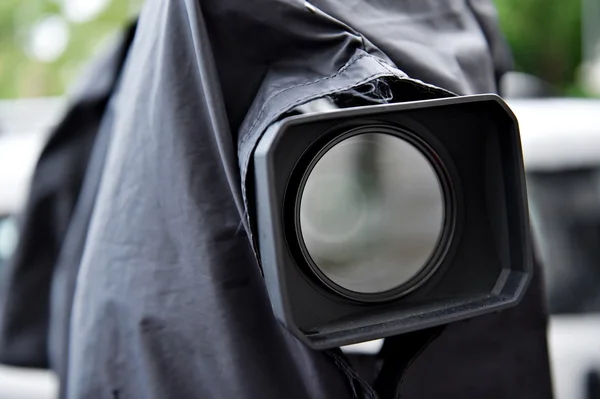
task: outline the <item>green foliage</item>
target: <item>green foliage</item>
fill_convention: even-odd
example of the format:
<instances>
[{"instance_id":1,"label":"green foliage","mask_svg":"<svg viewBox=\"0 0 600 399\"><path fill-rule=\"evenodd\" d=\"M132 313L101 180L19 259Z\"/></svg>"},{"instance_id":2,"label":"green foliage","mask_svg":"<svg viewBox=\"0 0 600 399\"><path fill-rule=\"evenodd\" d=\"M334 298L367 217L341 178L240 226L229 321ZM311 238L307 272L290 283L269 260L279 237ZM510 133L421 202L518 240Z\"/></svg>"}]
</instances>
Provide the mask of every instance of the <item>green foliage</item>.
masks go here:
<instances>
[{"instance_id":1,"label":"green foliage","mask_svg":"<svg viewBox=\"0 0 600 399\"><path fill-rule=\"evenodd\" d=\"M61 0L0 0L0 98L50 96L63 94L85 63L111 35L118 31L132 16L142 0L112 0L106 9L93 20L85 23L69 23L70 38L66 51L55 61L48 63L38 61L29 56L25 50L26 37L35 23L45 16L61 14ZM585 95L585 91L577 83L577 70L582 60L581 39L581 0L495 0L502 27L512 48L517 68L522 71L535 75L547 81L571 95Z\"/></svg>"},{"instance_id":2,"label":"green foliage","mask_svg":"<svg viewBox=\"0 0 600 399\"><path fill-rule=\"evenodd\" d=\"M582 93L580 88L576 88L577 76L577 71L582 59L581 24L582 26L581 10L582 4L581 0L495 0L502 28L512 49L517 69L524 72L532 74L550 83L567 93Z\"/></svg>"},{"instance_id":3,"label":"green foliage","mask_svg":"<svg viewBox=\"0 0 600 399\"><path fill-rule=\"evenodd\" d=\"M31 57L26 50L27 37L32 27L45 16L61 15L60 0L0 0L0 98L52 96L63 94L86 62L108 38L120 30L131 18L134 8L131 3L140 3L126 0L114 0L98 15L91 21L83 23L68 22L70 33L67 48L58 59L48 63L39 61Z\"/></svg>"}]
</instances>

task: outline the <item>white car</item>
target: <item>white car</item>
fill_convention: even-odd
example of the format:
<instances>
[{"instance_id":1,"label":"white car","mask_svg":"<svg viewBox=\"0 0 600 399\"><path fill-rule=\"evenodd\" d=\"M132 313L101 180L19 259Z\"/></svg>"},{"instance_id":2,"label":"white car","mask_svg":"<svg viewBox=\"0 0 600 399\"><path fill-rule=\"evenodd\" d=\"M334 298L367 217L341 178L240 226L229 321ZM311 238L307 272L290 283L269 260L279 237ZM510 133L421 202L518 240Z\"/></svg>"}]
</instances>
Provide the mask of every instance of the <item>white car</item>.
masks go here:
<instances>
[{"instance_id":1,"label":"white car","mask_svg":"<svg viewBox=\"0 0 600 399\"><path fill-rule=\"evenodd\" d=\"M598 384L600 373L600 118L600 100L582 99L523 99L510 102L511 107L517 116L520 124L525 164L526 165L531 218L534 232L545 274L546 288L551 314L548 335L554 390L557 399L578 399L591 398L587 385L592 372Z\"/></svg>"}]
</instances>

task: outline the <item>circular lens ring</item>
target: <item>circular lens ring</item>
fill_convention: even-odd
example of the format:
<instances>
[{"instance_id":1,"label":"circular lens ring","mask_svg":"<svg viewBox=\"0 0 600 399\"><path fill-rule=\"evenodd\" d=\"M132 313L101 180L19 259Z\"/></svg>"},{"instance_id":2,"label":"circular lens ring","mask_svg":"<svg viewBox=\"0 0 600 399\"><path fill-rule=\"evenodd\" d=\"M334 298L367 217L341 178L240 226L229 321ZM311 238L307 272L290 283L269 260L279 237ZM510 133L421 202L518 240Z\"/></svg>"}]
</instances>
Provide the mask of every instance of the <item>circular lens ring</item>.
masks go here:
<instances>
[{"instance_id":1,"label":"circular lens ring","mask_svg":"<svg viewBox=\"0 0 600 399\"><path fill-rule=\"evenodd\" d=\"M312 272L320 282L331 290L345 298L361 302L383 302L393 300L406 295L412 292L427 282L437 271L450 247L456 226L456 203L454 191L448 172L441 158L428 143L412 132L392 125L382 124L370 124L350 129L330 140L319 149L303 172L294 200L294 228L295 236L304 260ZM442 231L437 241L435 248L419 272L407 281L390 290L373 293L365 293L350 290L336 283L327 276L314 261L305 244L300 222L300 206L307 180L318 162L330 149L341 142L354 136L373 133L386 134L402 139L419 151L432 166L442 190L444 215Z\"/></svg>"}]
</instances>

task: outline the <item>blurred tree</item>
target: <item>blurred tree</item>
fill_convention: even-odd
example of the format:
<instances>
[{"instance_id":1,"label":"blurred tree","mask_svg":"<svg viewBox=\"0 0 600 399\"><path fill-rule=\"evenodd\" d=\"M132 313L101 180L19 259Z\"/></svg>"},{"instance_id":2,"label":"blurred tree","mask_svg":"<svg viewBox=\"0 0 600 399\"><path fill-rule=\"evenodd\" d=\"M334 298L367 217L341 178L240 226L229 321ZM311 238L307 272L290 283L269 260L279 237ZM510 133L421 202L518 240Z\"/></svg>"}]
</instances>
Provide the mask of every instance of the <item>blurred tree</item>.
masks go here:
<instances>
[{"instance_id":1,"label":"blurred tree","mask_svg":"<svg viewBox=\"0 0 600 399\"><path fill-rule=\"evenodd\" d=\"M89 58L107 38L120 29L137 11L142 0L0 0L0 98L50 96L63 94L66 88ZM579 95L586 93L578 84L577 72L582 60L581 21L581 0L495 0L498 9L502 27L512 48L517 68L549 82L566 93ZM90 19L77 17L75 10L84 10L95 6L99 12Z\"/></svg>"},{"instance_id":2,"label":"blurred tree","mask_svg":"<svg viewBox=\"0 0 600 399\"><path fill-rule=\"evenodd\" d=\"M85 63L102 44L128 22L139 6L141 0L0 0L0 98L52 96L63 94Z\"/></svg>"},{"instance_id":3,"label":"blurred tree","mask_svg":"<svg viewBox=\"0 0 600 399\"><path fill-rule=\"evenodd\" d=\"M502 28L513 51L516 69L534 75L550 83L568 94L580 95L585 94L583 89L578 84L578 68L582 61L581 8L582 0L495 0Z\"/></svg>"}]
</instances>

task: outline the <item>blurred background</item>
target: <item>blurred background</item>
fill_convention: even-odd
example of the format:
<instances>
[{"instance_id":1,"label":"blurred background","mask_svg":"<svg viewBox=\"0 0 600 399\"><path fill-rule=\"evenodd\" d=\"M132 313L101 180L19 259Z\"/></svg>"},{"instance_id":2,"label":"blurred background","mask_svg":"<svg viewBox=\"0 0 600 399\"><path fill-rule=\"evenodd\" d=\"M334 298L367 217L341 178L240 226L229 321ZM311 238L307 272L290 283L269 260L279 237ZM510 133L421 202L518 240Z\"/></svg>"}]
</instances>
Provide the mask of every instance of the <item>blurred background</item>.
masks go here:
<instances>
[{"instance_id":1,"label":"blurred background","mask_svg":"<svg viewBox=\"0 0 600 399\"><path fill-rule=\"evenodd\" d=\"M63 95L89 59L93 55L133 17L138 13L142 0L3 0L0 5L0 98L5 99L40 97L51 97Z\"/></svg>"},{"instance_id":2,"label":"blurred background","mask_svg":"<svg viewBox=\"0 0 600 399\"><path fill-rule=\"evenodd\" d=\"M527 173L531 212L539 255L545 270L547 300L550 313L549 342L555 393L558 399L599 398L600 383L600 226L600 0L495 0L504 33L513 51L516 71L503 78L501 90L520 120ZM57 123L65 108L65 99L88 60L106 46L139 11L143 0L1 0L0 5L0 269L19 239L15 218L24 205L28 185L36 160L50 130ZM37 370L21 370L0 366L0 399L53 398L56 394L56 382L51 373Z\"/></svg>"},{"instance_id":3,"label":"blurred background","mask_svg":"<svg viewBox=\"0 0 600 399\"><path fill-rule=\"evenodd\" d=\"M545 85L550 94L557 96L582 97L594 97L600 95L600 3L595 0L575 0L571 1L555 0L495 0L502 29L511 47L515 61L516 70L540 79L540 84Z\"/></svg>"},{"instance_id":4,"label":"blurred background","mask_svg":"<svg viewBox=\"0 0 600 399\"><path fill-rule=\"evenodd\" d=\"M91 56L99 51L139 10L143 0L2 0L0 7L0 99L51 97L64 95ZM592 97L600 95L600 24L598 20L600 13L600 4L593 0L495 0L503 30L513 51L516 69L540 79L554 95L576 97Z\"/></svg>"}]
</instances>

